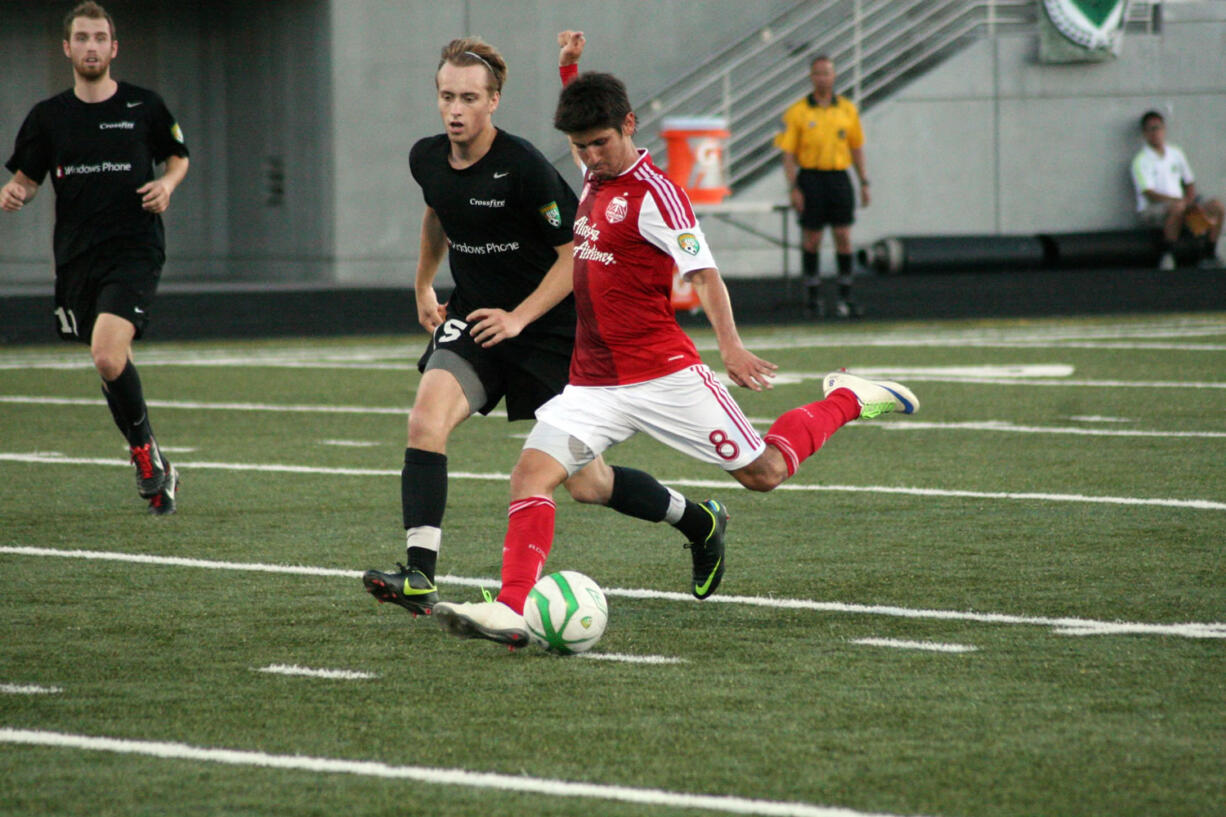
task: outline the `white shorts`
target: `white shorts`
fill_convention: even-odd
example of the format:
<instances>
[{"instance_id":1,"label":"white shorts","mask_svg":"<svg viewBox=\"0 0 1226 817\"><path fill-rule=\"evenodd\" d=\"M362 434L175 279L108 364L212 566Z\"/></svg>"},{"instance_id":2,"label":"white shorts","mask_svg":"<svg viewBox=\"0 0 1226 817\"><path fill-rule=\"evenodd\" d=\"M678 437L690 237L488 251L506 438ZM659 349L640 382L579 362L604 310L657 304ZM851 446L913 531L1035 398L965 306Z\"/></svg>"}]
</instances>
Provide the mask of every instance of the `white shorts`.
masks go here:
<instances>
[{"instance_id":1,"label":"white shorts","mask_svg":"<svg viewBox=\"0 0 1226 817\"><path fill-rule=\"evenodd\" d=\"M698 460L732 471L749 465L764 451L765 443L709 366L698 364L680 371L641 383L608 387L567 385L563 391L536 410L537 424L524 446L540 450L559 460L571 475L598 454L642 431L663 443ZM574 446L564 446L543 425L553 427L582 442L591 452L577 452Z\"/></svg>"}]
</instances>

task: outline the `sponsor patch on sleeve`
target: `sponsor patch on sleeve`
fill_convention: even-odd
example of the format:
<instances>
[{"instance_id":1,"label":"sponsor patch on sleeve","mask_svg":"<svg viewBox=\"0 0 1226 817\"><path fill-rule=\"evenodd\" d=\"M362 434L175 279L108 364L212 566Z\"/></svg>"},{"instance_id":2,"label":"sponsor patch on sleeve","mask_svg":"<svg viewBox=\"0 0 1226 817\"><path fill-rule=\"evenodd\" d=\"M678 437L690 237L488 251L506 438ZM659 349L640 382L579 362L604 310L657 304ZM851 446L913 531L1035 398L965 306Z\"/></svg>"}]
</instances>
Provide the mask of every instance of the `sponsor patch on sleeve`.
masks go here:
<instances>
[{"instance_id":1,"label":"sponsor patch on sleeve","mask_svg":"<svg viewBox=\"0 0 1226 817\"><path fill-rule=\"evenodd\" d=\"M561 220L560 209L555 201L540 208L540 212L550 226L556 228L561 227Z\"/></svg>"},{"instance_id":2,"label":"sponsor patch on sleeve","mask_svg":"<svg viewBox=\"0 0 1226 817\"><path fill-rule=\"evenodd\" d=\"M175 140L182 144L184 143L184 139L182 131L178 123L177 122L172 125L171 133Z\"/></svg>"},{"instance_id":3,"label":"sponsor patch on sleeve","mask_svg":"<svg viewBox=\"0 0 1226 817\"><path fill-rule=\"evenodd\" d=\"M678 244L681 250L692 256L697 256L700 250L700 245L696 236L691 233L682 233L677 238Z\"/></svg>"}]
</instances>

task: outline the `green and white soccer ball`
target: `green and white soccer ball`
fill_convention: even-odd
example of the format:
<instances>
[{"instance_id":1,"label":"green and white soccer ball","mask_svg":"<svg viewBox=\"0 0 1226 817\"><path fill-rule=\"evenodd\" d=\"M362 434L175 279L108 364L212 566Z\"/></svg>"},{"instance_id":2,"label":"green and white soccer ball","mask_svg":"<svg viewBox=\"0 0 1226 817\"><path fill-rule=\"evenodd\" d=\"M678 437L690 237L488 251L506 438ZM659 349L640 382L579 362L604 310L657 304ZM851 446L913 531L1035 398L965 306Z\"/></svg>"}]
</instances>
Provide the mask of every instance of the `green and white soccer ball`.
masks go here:
<instances>
[{"instance_id":1,"label":"green and white soccer ball","mask_svg":"<svg viewBox=\"0 0 1226 817\"><path fill-rule=\"evenodd\" d=\"M596 645L604 633L608 618L608 608L606 598L600 587L589 577L579 572L566 570L547 575L538 580L530 592L524 608L524 620L532 640L549 651L565 655L586 652Z\"/></svg>"}]
</instances>

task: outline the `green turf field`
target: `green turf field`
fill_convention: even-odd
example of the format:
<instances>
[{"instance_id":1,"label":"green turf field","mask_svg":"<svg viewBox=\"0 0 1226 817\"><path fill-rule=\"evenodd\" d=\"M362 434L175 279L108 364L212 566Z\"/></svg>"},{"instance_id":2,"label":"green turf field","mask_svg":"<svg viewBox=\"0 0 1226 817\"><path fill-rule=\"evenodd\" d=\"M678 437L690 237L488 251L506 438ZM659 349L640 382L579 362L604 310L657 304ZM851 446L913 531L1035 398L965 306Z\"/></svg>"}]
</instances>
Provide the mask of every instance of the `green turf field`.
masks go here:
<instances>
[{"instance_id":1,"label":"green turf field","mask_svg":"<svg viewBox=\"0 0 1226 817\"><path fill-rule=\"evenodd\" d=\"M743 330L748 346L781 367L773 392L735 394L761 431L783 410L820 397L820 375L837 367L896 376L919 394L920 414L847 426L776 493L751 495L722 474L642 438L611 451L609 461L644 468L698 499L714 495L730 508L728 572L718 595L701 604L686 595L690 561L677 532L572 503L560 490L557 535L548 567L587 572L609 592L610 624L595 657L564 658L446 637L433 622L375 602L361 588L360 571L403 559L398 480L422 337L141 345L138 358L158 438L184 474L176 516L147 517L83 346L6 347L0 357L0 815L669 815L674 814L1027 816L1034 815L1214 815L1226 807L1226 317L1217 314L1109 319L796 326ZM472 601L497 584L510 470L529 425L494 417L462 426L449 451L452 482L439 575L444 598ZM710 334L695 333L710 364L719 368Z\"/></svg>"}]
</instances>

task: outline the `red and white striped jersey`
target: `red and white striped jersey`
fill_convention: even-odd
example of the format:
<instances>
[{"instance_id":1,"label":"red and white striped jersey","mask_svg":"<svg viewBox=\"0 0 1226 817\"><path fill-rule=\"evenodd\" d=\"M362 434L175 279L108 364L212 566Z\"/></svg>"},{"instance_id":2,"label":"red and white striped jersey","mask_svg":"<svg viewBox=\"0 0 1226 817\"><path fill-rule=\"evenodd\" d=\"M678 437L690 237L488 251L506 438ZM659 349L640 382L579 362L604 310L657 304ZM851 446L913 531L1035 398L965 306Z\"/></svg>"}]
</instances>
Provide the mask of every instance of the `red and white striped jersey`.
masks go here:
<instances>
[{"instance_id":1,"label":"red and white striped jersey","mask_svg":"<svg viewBox=\"0 0 1226 817\"><path fill-rule=\"evenodd\" d=\"M693 343L677 323L670 301L674 267L683 275L716 266L686 194L651 162L646 150L640 149L638 160L616 179L603 180L586 177L574 223L574 291L578 323L569 381L580 386L604 386L637 383L672 373L701 361Z\"/></svg>"}]
</instances>

